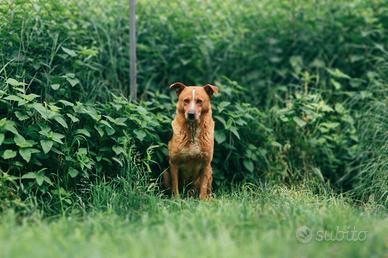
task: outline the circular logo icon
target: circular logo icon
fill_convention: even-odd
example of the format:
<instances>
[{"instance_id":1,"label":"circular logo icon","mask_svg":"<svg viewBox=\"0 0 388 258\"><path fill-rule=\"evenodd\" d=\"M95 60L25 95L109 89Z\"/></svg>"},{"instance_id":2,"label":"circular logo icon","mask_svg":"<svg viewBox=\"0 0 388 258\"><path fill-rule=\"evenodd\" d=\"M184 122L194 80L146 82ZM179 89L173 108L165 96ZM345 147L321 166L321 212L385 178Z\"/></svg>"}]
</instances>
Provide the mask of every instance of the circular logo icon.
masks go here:
<instances>
[{"instance_id":1,"label":"circular logo icon","mask_svg":"<svg viewBox=\"0 0 388 258\"><path fill-rule=\"evenodd\" d=\"M310 242L312 238L312 233L310 228L306 226L302 226L298 228L297 227L296 234L296 239L301 243L305 244Z\"/></svg>"}]
</instances>

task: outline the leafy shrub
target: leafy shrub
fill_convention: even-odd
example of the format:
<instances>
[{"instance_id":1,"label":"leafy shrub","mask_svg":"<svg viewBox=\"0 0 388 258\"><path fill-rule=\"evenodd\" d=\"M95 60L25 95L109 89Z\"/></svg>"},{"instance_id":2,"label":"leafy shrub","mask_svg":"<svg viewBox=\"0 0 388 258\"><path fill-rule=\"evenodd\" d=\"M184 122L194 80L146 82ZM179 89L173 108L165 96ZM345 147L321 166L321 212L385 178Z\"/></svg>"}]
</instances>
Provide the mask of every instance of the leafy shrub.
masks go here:
<instances>
[{"instance_id":1,"label":"leafy shrub","mask_svg":"<svg viewBox=\"0 0 388 258\"><path fill-rule=\"evenodd\" d=\"M6 82L4 89L0 91L0 113L2 118L0 122L0 166L3 180L10 179L10 186L15 183L16 190L26 194L37 191L47 198L57 195L66 196L67 189L76 189L86 182L91 182L97 177L105 177L112 178L119 174L134 173L138 170L146 170L149 174L152 149L156 147L151 144L160 141L159 135L163 132L158 130L168 119L165 115L152 113L152 108L147 109L147 103L142 106L129 103L120 98L108 104L86 104L78 102L74 103L63 100L42 103L38 101L40 96L32 93L26 93L26 84L10 78ZM145 155L133 160L140 151ZM70 199L65 200L70 203Z\"/></svg>"},{"instance_id":2,"label":"leafy shrub","mask_svg":"<svg viewBox=\"0 0 388 258\"><path fill-rule=\"evenodd\" d=\"M283 148L284 161L286 161L287 165L284 176L290 174L297 174L297 177L291 176L292 179L302 179L308 173L313 174L322 180L329 179L331 183L336 184L349 168L348 164L354 159L357 146L357 134L354 120L347 109L342 104L338 103L333 107L329 105L317 94L309 94L305 95L296 93L283 109L274 108L275 121L274 128L278 142L282 144Z\"/></svg>"},{"instance_id":3,"label":"leafy shrub","mask_svg":"<svg viewBox=\"0 0 388 258\"><path fill-rule=\"evenodd\" d=\"M76 190L81 185L100 177L112 178L121 173L135 173L134 169L153 171L155 177L167 167L167 153L166 144L171 134L170 122L175 110L173 103L174 99L159 93L152 93L153 101L145 101L140 104L129 103L125 98L115 97L111 103L99 104L72 103L63 99L53 102L39 102L39 96L25 91L25 84L9 77L1 92L0 101L2 118L0 122L0 167L3 172L3 178L12 176L18 189L27 193L37 191L44 195L56 195L66 196L66 191ZM307 176L336 181L342 176L348 160L352 159L352 148L356 140L353 121L343 106L338 104L333 108L327 105L319 95L303 95L297 94L289 100L284 108L277 108L265 113L247 103L232 103L234 98L246 93L245 89L234 82L226 81L219 84L224 94L213 99L214 118L216 122L215 140L216 144L213 165L216 184L238 180L247 180L256 181L264 179L290 182ZM140 165L132 158L136 156L141 160Z\"/></svg>"},{"instance_id":4,"label":"leafy shrub","mask_svg":"<svg viewBox=\"0 0 388 258\"><path fill-rule=\"evenodd\" d=\"M348 110L341 103L331 106L318 94L303 94L295 93L281 107L275 107L268 111L264 112L246 103L233 103L232 100L242 94L248 94L244 88L232 83L226 86L221 84L223 96L216 100L214 106L214 117L216 121L215 145L215 177L221 180L241 179L254 180L272 180L286 182L294 182L302 180L306 177L315 178L321 181L328 180L335 185L345 175L349 168L348 164L355 158L358 139L354 121Z\"/></svg>"}]
</instances>

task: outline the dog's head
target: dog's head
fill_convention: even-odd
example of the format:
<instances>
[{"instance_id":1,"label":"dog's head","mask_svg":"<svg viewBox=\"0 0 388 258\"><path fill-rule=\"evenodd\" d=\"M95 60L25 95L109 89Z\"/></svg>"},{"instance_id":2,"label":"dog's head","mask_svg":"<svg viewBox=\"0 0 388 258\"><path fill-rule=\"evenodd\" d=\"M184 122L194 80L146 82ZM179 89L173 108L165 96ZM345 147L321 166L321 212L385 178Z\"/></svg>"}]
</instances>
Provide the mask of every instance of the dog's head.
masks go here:
<instances>
[{"instance_id":1,"label":"dog's head","mask_svg":"<svg viewBox=\"0 0 388 258\"><path fill-rule=\"evenodd\" d=\"M204 86L187 86L179 82L177 82L170 85L170 89L175 89L178 97L177 108L177 112L184 114L186 121L191 122L199 121L202 115L208 112L211 108L210 101L213 94L219 92L218 87L208 84Z\"/></svg>"}]
</instances>

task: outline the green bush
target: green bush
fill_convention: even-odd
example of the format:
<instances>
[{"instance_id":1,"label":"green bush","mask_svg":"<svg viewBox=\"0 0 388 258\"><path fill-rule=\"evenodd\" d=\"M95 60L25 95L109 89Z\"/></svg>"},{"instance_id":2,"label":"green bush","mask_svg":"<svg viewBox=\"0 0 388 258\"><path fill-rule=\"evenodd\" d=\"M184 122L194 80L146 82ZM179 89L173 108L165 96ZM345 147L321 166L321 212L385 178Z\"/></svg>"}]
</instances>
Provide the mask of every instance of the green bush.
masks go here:
<instances>
[{"instance_id":1,"label":"green bush","mask_svg":"<svg viewBox=\"0 0 388 258\"><path fill-rule=\"evenodd\" d=\"M358 139L354 121L349 111L340 102L333 106L325 102L319 94L306 94L295 93L288 98L282 106L273 108L264 112L246 103L233 103L232 100L248 92L234 83L227 85L221 85L222 96L216 99L214 105L214 117L216 121L215 145L215 178L221 180L242 179L255 181L260 180L273 180L279 182L297 182L307 178L323 181L329 180L331 184L340 187L344 186L338 182L347 173L349 168L348 164L355 158Z\"/></svg>"},{"instance_id":2,"label":"green bush","mask_svg":"<svg viewBox=\"0 0 388 258\"><path fill-rule=\"evenodd\" d=\"M9 180L10 190L24 194L37 193L45 199L56 199L54 195L68 196L67 190L74 190L79 193L78 189L83 185L93 181L99 177L113 178L118 175L129 173L137 173L136 170L143 171L150 173L150 164L152 155L153 143L161 142L158 134L162 135L161 125L168 120L167 116L160 114L153 114L152 108L147 109L147 102L142 106L129 103L121 98L116 98L113 102L106 104L85 104L78 102L74 103L64 100L58 100L54 102L39 102L40 95L25 92L26 84L10 78L6 81L4 89L0 91L0 113L2 118L0 122L0 165L2 184ZM71 199L63 199L70 204Z\"/></svg>"},{"instance_id":3,"label":"green bush","mask_svg":"<svg viewBox=\"0 0 388 258\"><path fill-rule=\"evenodd\" d=\"M328 105L318 94L297 94L288 102L285 108L280 109L276 108L274 110L277 121L275 121L274 128L278 140L283 146L283 155L287 165L283 175L287 177L289 173L298 175L291 178L300 180L308 173L313 174L322 180L328 179L334 186L349 168L348 164L355 158L358 139L354 121L350 113L342 104L338 103L333 106Z\"/></svg>"},{"instance_id":4,"label":"green bush","mask_svg":"<svg viewBox=\"0 0 388 258\"><path fill-rule=\"evenodd\" d=\"M157 175L167 168L167 152L166 145L171 134L170 122L175 111L173 103L174 99L160 93L152 93L153 102L146 101L139 104L128 103L124 98L115 97L112 102L104 104L88 104L58 100L54 102L39 102L39 95L25 93L26 84L10 78L6 82L1 92L0 101L2 118L0 122L0 162L3 180L8 179L17 187L13 190L21 190L26 194L38 191L44 196L59 195L66 196L67 191L76 191L81 185L100 177L110 178L127 173L136 173L136 169ZM224 95L214 98L214 118L216 122L215 140L216 144L213 165L216 185L228 182L247 180L251 181L270 180L281 182L291 182L306 177L332 180L334 183L343 175L346 162L352 159L352 149L355 142L355 131L352 119L342 105L338 104L333 108L329 106L317 95L303 95L297 94L289 100L284 108L277 108L265 113L247 103L232 103L233 99L247 93L244 88L233 82L228 81L219 84Z\"/></svg>"}]
</instances>

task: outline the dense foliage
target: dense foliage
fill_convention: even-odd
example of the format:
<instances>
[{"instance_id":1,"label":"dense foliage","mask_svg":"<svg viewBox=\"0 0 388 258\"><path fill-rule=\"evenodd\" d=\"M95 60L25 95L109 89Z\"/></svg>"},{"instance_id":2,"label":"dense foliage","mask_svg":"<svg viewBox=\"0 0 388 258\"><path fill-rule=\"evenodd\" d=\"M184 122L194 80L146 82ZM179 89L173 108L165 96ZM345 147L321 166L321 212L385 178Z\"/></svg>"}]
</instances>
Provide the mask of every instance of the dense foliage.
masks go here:
<instances>
[{"instance_id":1,"label":"dense foliage","mask_svg":"<svg viewBox=\"0 0 388 258\"><path fill-rule=\"evenodd\" d=\"M384 1L248 1L236 0L220 1L163 1L145 0L138 3L138 44L140 102L130 104L126 99L128 84L128 50L127 1L47 1L8 0L0 4L0 167L0 206L5 207L31 196L36 196L59 207L70 205L79 196L87 195L88 186L98 178L111 179L125 175L153 175L154 180L166 167L166 145L171 133L170 122L173 115L175 98L166 91L169 83L180 80L188 84L214 83L221 88L221 94L213 99L214 117L216 122L214 168L215 186L246 180L255 182L266 180L278 182L297 183L307 179L330 185L340 191L350 191L355 197L365 199L372 198L387 206L388 194L387 163L387 48L388 9Z\"/></svg>"}]
</instances>

